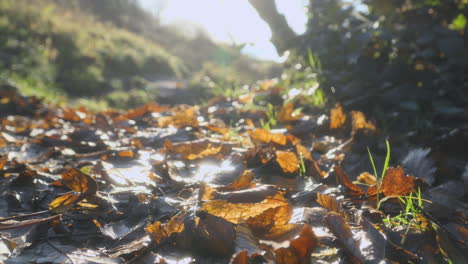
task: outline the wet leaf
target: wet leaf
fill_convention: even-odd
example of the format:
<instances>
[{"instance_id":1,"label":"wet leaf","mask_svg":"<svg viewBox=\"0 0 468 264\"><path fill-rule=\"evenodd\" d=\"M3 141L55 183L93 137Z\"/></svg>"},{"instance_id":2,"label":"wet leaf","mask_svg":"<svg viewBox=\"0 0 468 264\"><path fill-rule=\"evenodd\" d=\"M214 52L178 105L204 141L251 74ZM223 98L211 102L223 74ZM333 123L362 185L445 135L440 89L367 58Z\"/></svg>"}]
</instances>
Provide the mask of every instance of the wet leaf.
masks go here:
<instances>
[{"instance_id":1,"label":"wet leaf","mask_svg":"<svg viewBox=\"0 0 468 264\"><path fill-rule=\"evenodd\" d=\"M276 151L276 160L282 169L284 173L294 173L298 171L299 169L300 162L295 153L286 151Z\"/></svg>"},{"instance_id":2,"label":"wet leaf","mask_svg":"<svg viewBox=\"0 0 468 264\"><path fill-rule=\"evenodd\" d=\"M467 254L468 246L466 243L461 243L450 238L450 237L446 231L442 229L437 229L437 239L439 243L440 248L447 257L454 263L468 263L468 258Z\"/></svg>"},{"instance_id":3,"label":"wet leaf","mask_svg":"<svg viewBox=\"0 0 468 264\"><path fill-rule=\"evenodd\" d=\"M359 243L353 238L353 234L349 226L344 218L339 214L334 212L330 212L325 218L325 222L327 226L330 230L337 238L339 242L343 247L353 263L361 263L365 261L365 259L362 254L359 247Z\"/></svg>"},{"instance_id":4,"label":"wet leaf","mask_svg":"<svg viewBox=\"0 0 468 264\"><path fill-rule=\"evenodd\" d=\"M219 256L225 256L231 254L234 249L234 241L236 234L235 229L233 224L220 217L202 211L197 213L197 217L195 220L195 224L185 231L191 238L193 244L188 248L195 248L199 254Z\"/></svg>"},{"instance_id":5,"label":"wet leaf","mask_svg":"<svg viewBox=\"0 0 468 264\"><path fill-rule=\"evenodd\" d=\"M248 261L256 258L263 259L262 255L265 250L261 246L258 240L252 233L249 227L245 224L240 224L235 226L236 232L236 237L234 242L235 244L235 249L237 253L232 259L232 263L249 263Z\"/></svg>"},{"instance_id":6,"label":"wet leaf","mask_svg":"<svg viewBox=\"0 0 468 264\"><path fill-rule=\"evenodd\" d=\"M255 174L250 170L245 170L235 181L230 184L226 186L218 187L217 190L222 191L232 191L245 189L253 186L256 185L252 182L255 177Z\"/></svg>"},{"instance_id":7,"label":"wet leaf","mask_svg":"<svg viewBox=\"0 0 468 264\"><path fill-rule=\"evenodd\" d=\"M290 246L287 248L280 248L275 251L276 259L276 263L283 264L296 263L301 264L305 264L310 263L311 257L312 252L318 244L318 239L312 230L311 226L305 224L298 238L290 241Z\"/></svg>"}]
</instances>

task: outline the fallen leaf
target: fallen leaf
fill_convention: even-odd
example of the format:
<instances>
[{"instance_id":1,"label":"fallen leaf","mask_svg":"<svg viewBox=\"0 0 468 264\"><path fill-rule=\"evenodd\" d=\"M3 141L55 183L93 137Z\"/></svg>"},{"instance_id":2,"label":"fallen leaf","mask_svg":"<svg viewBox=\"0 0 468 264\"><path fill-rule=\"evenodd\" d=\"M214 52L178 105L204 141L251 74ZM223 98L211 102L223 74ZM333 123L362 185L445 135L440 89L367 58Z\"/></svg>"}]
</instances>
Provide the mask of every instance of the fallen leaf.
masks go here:
<instances>
[{"instance_id":1,"label":"fallen leaf","mask_svg":"<svg viewBox=\"0 0 468 264\"><path fill-rule=\"evenodd\" d=\"M352 132L353 136L358 130L364 130L367 132L374 132L377 130L376 129L375 125L371 122L366 120L364 113L357 111L353 111L351 112L352 122Z\"/></svg>"},{"instance_id":2,"label":"fallen leaf","mask_svg":"<svg viewBox=\"0 0 468 264\"><path fill-rule=\"evenodd\" d=\"M79 192L70 192L63 194L52 201L49 205L49 210L56 213L62 213L67 211L74 207L79 201L83 200L85 196L83 193Z\"/></svg>"},{"instance_id":3,"label":"fallen leaf","mask_svg":"<svg viewBox=\"0 0 468 264\"><path fill-rule=\"evenodd\" d=\"M181 214L171 218L169 221L164 224L158 221L146 227L146 230L150 235L155 244L159 244L164 239L169 238L172 234L179 233L183 232L185 228L184 221L186 214Z\"/></svg>"},{"instance_id":4,"label":"fallen leaf","mask_svg":"<svg viewBox=\"0 0 468 264\"><path fill-rule=\"evenodd\" d=\"M346 115L345 115L341 106L342 105L336 104L335 107L330 110L330 129L336 129L342 127L346 121Z\"/></svg>"},{"instance_id":5,"label":"fallen leaf","mask_svg":"<svg viewBox=\"0 0 468 264\"><path fill-rule=\"evenodd\" d=\"M311 256L310 256L312 252L318 244L318 239L315 235L310 225L304 225L300 234L298 238L290 241L290 246L287 248L280 248L275 251L276 259L276 263L281 264L287 264L291 263L304 264L310 263Z\"/></svg>"},{"instance_id":6,"label":"fallen leaf","mask_svg":"<svg viewBox=\"0 0 468 264\"><path fill-rule=\"evenodd\" d=\"M299 169L300 162L295 153L286 151L276 151L276 160L282 169L284 173L294 173L298 171Z\"/></svg>"},{"instance_id":7,"label":"fallen leaf","mask_svg":"<svg viewBox=\"0 0 468 264\"><path fill-rule=\"evenodd\" d=\"M282 194L276 193L275 195L269 196L265 199L259 202L245 203L233 203L221 200L214 200L205 202L200 209L201 210L223 218L235 224L246 222L252 230L254 234L263 238L274 239L281 237L295 229L298 225L289 225L288 223L292 214L292 208Z\"/></svg>"},{"instance_id":8,"label":"fallen leaf","mask_svg":"<svg viewBox=\"0 0 468 264\"><path fill-rule=\"evenodd\" d=\"M50 210L56 213L64 212L70 209L75 205L84 199L93 195L97 192L98 188L97 183L92 177L75 168L66 168L64 173L61 174L61 183L73 191L69 192L62 195L53 200L49 205L49 210Z\"/></svg>"},{"instance_id":9,"label":"fallen leaf","mask_svg":"<svg viewBox=\"0 0 468 264\"><path fill-rule=\"evenodd\" d=\"M333 197L329 195L318 193L317 192L317 197L316 201L323 207L330 211L335 212L343 216L343 217L347 217L346 216L342 207L341 203L340 203Z\"/></svg>"},{"instance_id":10,"label":"fallen leaf","mask_svg":"<svg viewBox=\"0 0 468 264\"><path fill-rule=\"evenodd\" d=\"M313 161L313 159L310 151L304 146L300 144L297 144L296 147L296 151L300 157L301 156L302 156L304 160L311 161Z\"/></svg>"},{"instance_id":11,"label":"fallen leaf","mask_svg":"<svg viewBox=\"0 0 468 264\"><path fill-rule=\"evenodd\" d=\"M303 115L300 114L294 115L295 108L294 107L294 102L290 102L290 103L283 105L281 109L278 113L276 117L276 119L280 122L289 122L294 121L298 119Z\"/></svg>"},{"instance_id":12,"label":"fallen leaf","mask_svg":"<svg viewBox=\"0 0 468 264\"><path fill-rule=\"evenodd\" d=\"M230 129L229 128L217 127L212 125L208 125L207 128L212 131L218 133L222 135L226 135L225 134L229 133Z\"/></svg>"},{"instance_id":13,"label":"fallen leaf","mask_svg":"<svg viewBox=\"0 0 468 264\"><path fill-rule=\"evenodd\" d=\"M158 125L161 127L166 127L173 126L181 128L184 127L198 127L198 123L197 114L198 108L194 107L190 108L177 110L177 108L172 116L167 116L159 117L157 120Z\"/></svg>"},{"instance_id":14,"label":"fallen leaf","mask_svg":"<svg viewBox=\"0 0 468 264\"><path fill-rule=\"evenodd\" d=\"M361 188L354 184L350 181L348 176L340 166L335 166L334 169L336 175L338 179L338 182L342 184L347 190L348 194L356 196L360 196L364 195L364 191Z\"/></svg>"},{"instance_id":15,"label":"fallen leaf","mask_svg":"<svg viewBox=\"0 0 468 264\"><path fill-rule=\"evenodd\" d=\"M402 167L398 166L397 168L389 167L387 170L380 186L380 190L375 186L371 186L367 191L367 196L372 196L376 195L379 191L388 197L397 196L404 196L416 191L417 191L417 187L421 185L422 181L418 181L412 176L406 176Z\"/></svg>"},{"instance_id":16,"label":"fallen leaf","mask_svg":"<svg viewBox=\"0 0 468 264\"><path fill-rule=\"evenodd\" d=\"M250 170L245 170L235 181L228 185L216 188L218 189L216 190L223 191L232 191L245 189L253 186L256 185L252 182L255 177L255 174Z\"/></svg>"},{"instance_id":17,"label":"fallen leaf","mask_svg":"<svg viewBox=\"0 0 468 264\"><path fill-rule=\"evenodd\" d=\"M333 212L329 212L325 218L325 222L327 226L330 230L337 238L339 242L343 247L353 263L364 263L365 259L362 254L359 247L359 243L353 238L353 234L349 226L344 218L340 214Z\"/></svg>"},{"instance_id":18,"label":"fallen leaf","mask_svg":"<svg viewBox=\"0 0 468 264\"><path fill-rule=\"evenodd\" d=\"M5 166L8 160L8 154L6 155L0 156L0 171L3 170L3 169Z\"/></svg>"},{"instance_id":19,"label":"fallen leaf","mask_svg":"<svg viewBox=\"0 0 468 264\"><path fill-rule=\"evenodd\" d=\"M360 174L357 179L358 182L363 183L367 185L372 185L376 184L377 180L375 176L367 172L364 172Z\"/></svg>"},{"instance_id":20,"label":"fallen leaf","mask_svg":"<svg viewBox=\"0 0 468 264\"><path fill-rule=\"evenodd\" d=\"M190 141L186 142L172 143L170 141L166 141L164 148L171 153L182 155L182 159L195 160L210 156L214 156L218 154L227 154L235 145L207 139L200 140Z\"/></svg>"},{"instance_id":21,"label":"fallen leaf","mask_svg":"<svg viewBox=\"0 0 468 264\"><path fill-rule=\"evenodd\" d=\"M249 135L253 142L268 143L272 142L282 146L286 145L287 141L287 137L285 135L277 133L271 133L270 131L263 129L254 129L256 130L252 130L248 131Z\"/></svg>"},{"instance_id":22,"label":"fallen leaf","mask_svg":"<svg viewBox=\"0 0 468 264\"><path fill-rule=\"evenodd\" d=\"M75 192L79 192L84 193L88 195L92 195L96 193L98 188L97 183L92 177L75 168L65 168L65 172L61 174L61 180L63 184Z\"/></svg>"},{"instance_id":23,"label":"fallen leaf","mask_svg":"<svg viewBox=\"0 0 468 264\"><path fill-rule=\"evenodd\" d=\"M234 247L234 241L236 234L235 229L233 224L220 217L205 212L201 211L197 213L197 218L195 218L194 225L184 231L186 234L185 238L189 235L192 242L189 249L195 249L198 254L218 256L225 256L233 253Z\"/></svg>"}]
</instances>

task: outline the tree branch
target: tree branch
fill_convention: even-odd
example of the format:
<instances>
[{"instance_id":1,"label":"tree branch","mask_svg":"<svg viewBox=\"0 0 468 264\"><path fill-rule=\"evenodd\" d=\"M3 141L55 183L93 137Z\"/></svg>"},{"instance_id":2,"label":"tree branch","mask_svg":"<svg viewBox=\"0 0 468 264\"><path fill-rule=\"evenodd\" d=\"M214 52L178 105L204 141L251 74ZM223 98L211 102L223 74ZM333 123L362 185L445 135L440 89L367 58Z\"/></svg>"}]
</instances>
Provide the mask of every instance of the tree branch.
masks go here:
<instances>
[{"instance_id":1,"label":"tree branch","mask_svg":"<svg viewBox=\"0 0 468 264\"><path fill-rule=\"evenodd\" d=\"M249 0L250 4L254 7L261 18L267 23L271 30L272 34L271 41L275 47L279 55L282 55L285 51L289 49L296 44L298 37L296 33L291 29L286 20L284 16L279 13L274 0Z\"/></svg>"}]
</instances>

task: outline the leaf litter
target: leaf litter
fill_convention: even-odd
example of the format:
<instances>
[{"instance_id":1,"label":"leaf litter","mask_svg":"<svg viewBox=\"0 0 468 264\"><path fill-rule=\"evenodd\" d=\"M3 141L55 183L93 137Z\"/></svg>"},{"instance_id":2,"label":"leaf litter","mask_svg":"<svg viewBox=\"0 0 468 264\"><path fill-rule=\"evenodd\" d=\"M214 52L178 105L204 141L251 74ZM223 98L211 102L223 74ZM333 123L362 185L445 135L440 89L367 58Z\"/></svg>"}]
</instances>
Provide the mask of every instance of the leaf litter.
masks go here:
<instances>
[{"instance_id":1,"label":"leaf litter","mask_svg":"<svg viewBox=\"0 0 468 264\"><path fill-rule=\"evenodd\" d=\"M94 113L82 107L76 109L45 104L33 97L27 98L11 93L0 93L2 105L0 143L0 262L11 263L182 263L341 263L423 263L428 262L467 263L467 205L460 193L449 193L458 180L446 181L437 179L433 163L423 161L429 150L418 156L418 163L424 163L430 176L406 174L402 166L388 167L381 178L366 171L371 168L366 148L383 150L379 128L361 112L347 111L337 103L328 113L322 109L296 110L302 106L298 99L288 99L284 88L263 84L238 98L217 98L200 107L181 105L167 106L150 103L126 112L111 110ZM400 157L406 167L416 169L409 158ZM268 108L252 107L257 102L267 100ZM376 153L372 162L381 163L385 155ZM401 153L407 149L397 144L391 147ZM276 117L265 126L265 117Z\"/></svg>"}]
</instances>

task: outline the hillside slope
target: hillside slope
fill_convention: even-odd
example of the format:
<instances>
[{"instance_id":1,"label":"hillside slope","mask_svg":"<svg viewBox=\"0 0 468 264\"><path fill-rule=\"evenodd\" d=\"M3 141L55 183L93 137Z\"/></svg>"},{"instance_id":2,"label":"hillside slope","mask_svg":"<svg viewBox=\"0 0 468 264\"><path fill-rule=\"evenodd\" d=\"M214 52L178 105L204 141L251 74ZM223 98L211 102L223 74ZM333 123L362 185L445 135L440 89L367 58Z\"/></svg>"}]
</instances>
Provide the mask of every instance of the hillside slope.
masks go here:
<instances>
[{"instance_id":1,"label":"hillside slope","mask_svg":"<svg viewBox=\"0 0 468 264\"><path fill-rule=\"evenodd\" d=\"M55 100L57 97L66 98L90 98L95 102L100 102L101 107L108 105L120 107L128 107L157 98L157 91L147 91L148 82L164 79L185 80L189 87L193 86L205 90L201 95L210 93L201 81L206 76L224 83L237 83L241 80L246 82L268 77L270 64L254 60L241 54L240 49L216 44L201 33L191 38L183 36L174 29L161 26L156 19L129 1L114 1L106 7L100 0L98 4L93 1L27 0L1 0L0 6L0 83L15 87L25 95L35 95ZM130 14L136 17L129 19Z\"/></svg>"}]
</instances>

